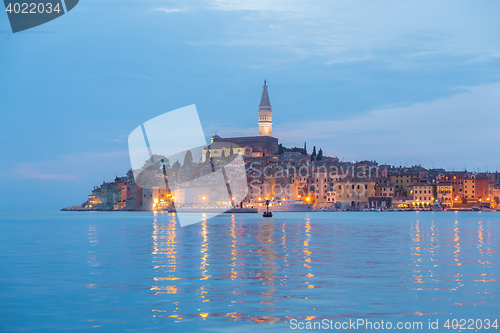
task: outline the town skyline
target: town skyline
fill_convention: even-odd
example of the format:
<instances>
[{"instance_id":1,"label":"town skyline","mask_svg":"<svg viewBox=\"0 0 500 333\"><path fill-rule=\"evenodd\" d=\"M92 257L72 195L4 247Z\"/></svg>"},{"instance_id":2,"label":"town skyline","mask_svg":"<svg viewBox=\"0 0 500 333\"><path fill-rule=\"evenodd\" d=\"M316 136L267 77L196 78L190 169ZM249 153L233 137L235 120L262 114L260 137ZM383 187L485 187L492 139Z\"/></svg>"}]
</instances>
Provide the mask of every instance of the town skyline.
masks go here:
<instances>
[{"instance_id":1,"label":"town skyline","mask_svg":"<svg viewBox=\"0 0 500 333\"><path fill-rule=\"evenodd\" d=\"M114 181L94 187L86 202L79 206L68 207L64 210L149 210L178 211L184 209L225 210L238 208L245 209L256 209L271 201L281 206L287 199L309 206L313 209L358 210L376 209L471 210L496 209L500 207L500 173L453 171L437 168L427 169L420 166L405 167L389 165L380 165L377 161L342 162L336 157L328 156L314 146L309 155L305 141L303 148L283 146L273 134L273 111L266 81L264 81L258 111L258 133L252 136L238 137L222 137L217 134L212 136L209 145L186 150L186 145L179 146L177 130L168 131L168 126L191 126L189 132L194 137L198 131L195 106L179 109L155 118L134 130L129 137L130 156L132 167L125 177L116 177ZM190 142L200 142L189 137Z\"/></svg>"},{"instance_id":2,"label":"town skyline","mask_svg":"<svg viewBox=\"0 0 500 333\"><path fill-rule=\"evenodd\" d=\"M500 156L494 153L500 139L497 127L500 122L500 79L496 10L499 4L435 3L431 1L409 4L387 2L374 5L368 1L357 4L326 1L292 3L230 0L158 3L129 3L126 12L116 16L114 4L88 0L69 15L12 36L6 14L0 17L0 31L10 31L0 35L5 52L0 70L2 74L1 107L4 117L0 133L2 141L0 175L10 193L2 195L0 208L21 208L25 205L16 199L28 192L40 198L34 208L57 208L70 204L86 193L88 184L95 184L121 173L128 160L126 139L131 130L148 119L187 105L196 104L207 140L217 131L223 138L256 134L255 114L263 78L268 80L274 112L274 135L287 147L303 145L303 141L343 160L376 160L383 164L412 165L485 171L500 168ZM32 58L35 43L39 57ZM69 186L75 191L70 196L65 192Z\"/></svg>"}]
</instances>

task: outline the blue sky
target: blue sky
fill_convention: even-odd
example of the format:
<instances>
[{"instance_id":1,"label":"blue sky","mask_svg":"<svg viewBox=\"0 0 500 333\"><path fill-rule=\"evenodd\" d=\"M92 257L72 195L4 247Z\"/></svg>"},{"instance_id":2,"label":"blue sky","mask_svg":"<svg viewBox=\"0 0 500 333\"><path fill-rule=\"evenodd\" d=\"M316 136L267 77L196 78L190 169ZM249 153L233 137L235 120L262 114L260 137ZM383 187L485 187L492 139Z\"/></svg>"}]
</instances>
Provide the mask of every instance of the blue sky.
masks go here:
<instances>
[{"instance_id":1,"label":"blue sky","mask_svg":"<svg viewBox=\"0 0 500 333\"><path fill-rule=\"evenodd\" d=\"M250 0L172 1L84 0L67 15L25 32L11 34L6 13L0 14L0 109L3 117L0 124L1 152L0 179L3 186L0 208L22 208L28 206L38 208L57 208L82 203L93 186L125 173L130 165L127 149L127 136L138 125L165 112L195 103L206 135L216 132L222 136L257 134L257 111L263 80L268 79L270 97L274 112L274 133L285 146L304 145L321 147L325 153L347 160L377 159L380 163L411 164L460 169L495 171L500 165L498 150L500 135L500 31L499 1L334 1Z\"/></svg>"}]
</instances>

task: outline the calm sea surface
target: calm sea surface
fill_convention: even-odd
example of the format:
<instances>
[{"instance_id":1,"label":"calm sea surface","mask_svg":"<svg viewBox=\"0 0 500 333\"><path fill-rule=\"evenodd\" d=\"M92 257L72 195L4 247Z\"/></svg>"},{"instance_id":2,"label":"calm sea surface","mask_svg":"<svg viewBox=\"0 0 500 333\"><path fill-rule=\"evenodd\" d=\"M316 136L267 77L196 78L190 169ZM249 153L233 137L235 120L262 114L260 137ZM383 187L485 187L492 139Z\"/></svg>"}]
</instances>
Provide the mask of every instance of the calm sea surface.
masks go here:
<instances>
[{"instance_id":1,"label":"calm sea surface","mask_svg":"<svg viewBox=\"0 0 500 333\"><path fill-rule=\"evenodd\" d=\"M213 332L290 331L290 319L320 321L324 319L342 322L362 318L373 321L410 322L421 321L426 332L429 319L439 321L441 331L459 331L441 327L447 319L500 319L500 213L459 212L276 213L274 218L264 219L260 214L224 215L182 229L167 213L133 212L32 212L0 211L0 331L52 332L61 330L84 331L202 331Z\"/></svg>"}]
</instances>

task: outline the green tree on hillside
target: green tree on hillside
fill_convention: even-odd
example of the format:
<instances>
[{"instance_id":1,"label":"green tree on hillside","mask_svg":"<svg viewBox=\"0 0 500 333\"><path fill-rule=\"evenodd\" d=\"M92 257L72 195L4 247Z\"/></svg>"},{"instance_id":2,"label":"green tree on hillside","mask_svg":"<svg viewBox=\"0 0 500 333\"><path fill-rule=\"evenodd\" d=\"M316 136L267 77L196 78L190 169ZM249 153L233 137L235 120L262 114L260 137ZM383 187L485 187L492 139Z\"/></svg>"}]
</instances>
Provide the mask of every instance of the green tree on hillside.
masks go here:
<instances>
[{"instance_id":1,"label":"green tree on hillside","mask_svg":"<svg viewBox=\"0 0 500 333\"><path fill-rule=\"evenodd\" d=\"M178 160L173 164L173 165L171 169L174 172L178 172L180 170L181 166Z\"/></svg>"},{"instance_id":2,"label":"green tree on hillside","mask_svg":"<svg viewBox=\"0 0 500 333\"><path fill-rule=\"evenodd\" d=\"M185 154L184 161L183 165L184 167L193 163L193 158L192 154L189 149Z\"/></svg>"}]
</instances>

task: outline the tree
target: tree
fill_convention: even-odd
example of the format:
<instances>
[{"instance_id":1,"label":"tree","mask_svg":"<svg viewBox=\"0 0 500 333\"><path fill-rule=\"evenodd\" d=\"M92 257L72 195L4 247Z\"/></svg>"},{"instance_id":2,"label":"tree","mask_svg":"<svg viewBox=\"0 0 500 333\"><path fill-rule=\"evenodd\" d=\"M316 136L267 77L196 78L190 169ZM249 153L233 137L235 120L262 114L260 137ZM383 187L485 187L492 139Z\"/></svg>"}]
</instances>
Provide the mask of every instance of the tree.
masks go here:
<instances>
[{"instance_id":1,"label":"tree","mask_svg":"<svg viewBox=\"0 0 500 333\"><path fill-rule=\"evenodd\" d=\"M317 161L321 161L323 156L323 153L321 148L320 147L317 157Z\"/></svg>"},{"instance_id":2,"label":"tree","mask_svg":"<svg viewBox=\"0 0 500 333\"><path fill-rule=\"evenodd\" d=\"M313 146L313 151L311 155L311 160L312 162L317 155L315 146Z\"/></svg>"},{"instance_id":3,"label":"tree","mask_svg":"<svg viewBox=\"0 0 500 333\"><path fill-rule=\"evenodd\" d=\"M223 149L222 148L221 157L225 157L225 150Z\"/></svg>"},{"instance_id":4,"label":"tree","mask_svg":"<svg viewBox=\"0 0 500 333\"><path fill-rule=\"evenodd\" d=\"M307 151L306 142L304 142L304 155L307 155Z\"/></svg>"},{"instance_id":5,"label":"tree","mask_svg":"<svg viewBox=\"0 0 500 333\"><path fill-rule=\"evenodd\" d=\"M497 195L496 197L493 198L495 199L493 199L496 205L499 205L500 203L500 199Z\"/></svg>"},{"instance_id":6,"label":"tree","mask_svg":"<svg viewBox=\"0 0 500 333\"><path fill-rule=\"evenodd\" d=\"M153 154L145 163L142 168L143 170L156 171L154 172L161 171L162 169L162 160L164 161L167 171L170 167L168 158L162 155L159 155Z\"/></svg>"},{"instance_id":7,"label":"tree","mask_svg":"<svg viewBox=\"0 0 500 333\"><path fill-rule=\"evenodd\" d=\"M173 165L171 169L174 172L178 172L180 170L181 166L178 160L173 164Z\"/></svg>"},{"instance_id":8,"label":"tree","mask_svg":"<svg viewBox=\"0 0 500 333\"><path fill-rule=\"evenodd\" d=\"M285 150L282 144L279 144L278 153L278 155L282 155L285 151Z\"/></svg>"},{"instance_id":9,"label":"tree","mask_svg":"<svg viewBox=\"0 0 500 333\"><path fill-rule=\"evenodd\" d=\"M206 156L205 162L209 162L210 160L210 153L209 149L207 149L206 154L205 158Z\"/></svg>"},{"instance_id":10,"label":"tree","mask_svg":"<svg viewBox=\"0 0 500 333\"><path fill-rule=\"evenodd\" d=\"M467 197L466 199L463 195L461 198L461 203L463 204L467 204Z\"/></svg>"},{"instance_id":11,"label":"tree","mask_svg":"<svg viewBox=\"0 0 500 333\"><path fill-rule=\"evenodd\" d=\"M229 153L229 157L230 156L234 155L233 146L231 145Z\"/></svg>"},{"instance_id":12,"label":"tree","mask_svg":"<svg viewBox=\"0 0 500 333\"><path fill-rule=\"evenodd\" d=\"M184 161L183 165L184 167L193 163L193 158L192 154L189 149L184 156Z\"/></svg>"}]
</instances>

